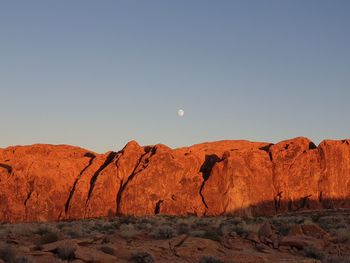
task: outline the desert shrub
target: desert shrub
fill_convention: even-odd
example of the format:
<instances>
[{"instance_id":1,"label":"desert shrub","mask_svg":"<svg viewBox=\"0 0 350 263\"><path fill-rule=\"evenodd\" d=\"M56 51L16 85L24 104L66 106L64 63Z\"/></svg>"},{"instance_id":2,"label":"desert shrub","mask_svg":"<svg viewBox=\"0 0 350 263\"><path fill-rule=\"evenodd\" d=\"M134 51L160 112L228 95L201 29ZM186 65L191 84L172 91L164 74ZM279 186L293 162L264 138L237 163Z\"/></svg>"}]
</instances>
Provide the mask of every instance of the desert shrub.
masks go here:
<instances>
[{"instance_id":1,"label":"desert shrub","mask_svg":"<svg viewBox=\"0 0 350 263\"><path fill-rule=\"evenodd\" d=\"M66 231L66 235L67 235L72 238L78 238L83 236L84 235L82 230L79 228L73 229L75 228L71 229L70 229Z\"/></svg>"},{"instance_id":2,"label":"desert shrub","mask_svg":"<svg viewBox=\"0 0 350 263\"><path fill-rule=\"evenodd\" d=\"M177 226L177 230L178 234L187 234L189 233L191 229L189 225L185 223L179 223Z\"/></svg>"},{"instance_id":3,"label":"desert shrub","mask_svg":"<svg viewBox=\"0 0 350 263\"><path fill-rule=\"evenodd\" d=\"M226 224L231 224L236 225L241 224L243 221L244 220L240 217L234 217L232 218L231 218L226 221L228 223Z\"/></svg>"},{"instance_id":4,"label":"desert shrub","mask_svg":"<svg viewBox=\"0 0 350 263\"><path fill-rule=\"evenodd\" d=\"M128 239L131 238L137 234L137 230L136 232L134 225L130 224L121 224L119 228L119 230L118 232L120 236Z\"/></svg>"},{"instance_id":5,"label":"desert shrub","mask_svg":"<svg viewBox=\"0 0 350 263\"><path fill-rule=\"evenodd\" d=\"M217 233L221 236L224 236L232 232L236 227L236 225L227 224L227 222L224 222L220 224L217 229Z\"/></svg>"},{"instance_id":6,"label":"desert shrub","mask_svg":"<svg viewBox=\"0 0 350 263\"><path fill-rule=\"evenodd\" d=\"M335 233L337 237L337 241L340 243L350 243L350 229L346 227L347 228L340 228L335 230Z\"/></svg>"},{"instance_id":7,"label":"desert shrub","mask_svg":"<svg viewBox=\"0 0 350 263\"><path fill-rule=\"evenodd\" d=\"M199 259L199 263L222 263L224 262L214 257L210 256L203 256Z\"/></svg>"},{"instance_id":8,"label":"desert shrub","mask_svg":"<svg viewBox=\"0 0 350 263\"><path fill-rule=\"evenodd\" d=\"M137 253L133 253L128 261L128 262L133 263L154 263L155 261L153 257L150 253L146 252L135 252Z\"/></svg>"},{"instance_id":9,"label":"desert shrub","mask_svg":"<svg viewBox=\"0 0 350 263\"><path fill-rule=\"evenodd\" d=\"M194 227L197 228L205 228L209 226L209 223L207 219L205 218L198 218L198 219L194 221Z\"/></svg>"},{"instance_id":10,"label":"desert shrub","mask_svg":"<svg viewBox=\"0 0 350 263\"><path fill-rule=\"evenodd\" d=\"M297 216L297 218L296 216L294 220L295 224L304 224L305 218L300 216Z\"/></svg>"},{"instance_id":11,"label":"desert shrub","mask_svg":"<svg viewBox=\"0 0 350 263\"><path fill-rule=\"evenodd\" d=\"M311 220L315 223L319 222L319 221L321 217L321 215L317 213L311 215Z\"/></svg>"},{"instance_id":12,"label":"desert shrub","mask_svg":"<svg viewBox=\"0 0 350 263\"><path fill-rule=\"evenodd\" d=\"M143 221L139 223L135 225L134 224L134 228L135 228L139 231L144 231L148 232L153 228L152 224L148 223L150 222L145 222Z\"/></svg>"},{"instance_id":13,"label":"desert shrub","mask_svg":"<svg viewBox=\"0 0 350 263\"><path fill-rule=\"evenodd\" d=\"M168 226L160 226L156 228L153 234L153 236L157 239L167 239L171 238L175 236L175 231L172 227Z\"/></svg>"},{"instance_id":14,"label":"desert shrub","mask_svg":"<svg viewBox=\"0 0 350 263\"><path fill-rule=\"evenodd\" d=\"M10 234L10 230L6 227L0 227L0 237L6 237Z\"/></svg>"},{"instance_id":15,"label":"desert shrub","mask_svg":"<svg viewBox=\"0 0 350 263\"><path fill-rule=\"evenodd\" d=\"M28 223L22 223L20 224L16 224L12 226L11 232L14 234L21 236L29 236L35 233L36 229L35 225Z\"/></svg>"},{"instance_id":16,"label":"desert shrub","mask_svg":"<svg viewBox=\"0 0 350 263\"><path fill-rule=\"evenodd\" d=\"M323 252L316 248L311 246L305 246L301 252L303 256L304 255L306 257L312 258L320 260L324 259L325 256Z\"/></svg>"},{"instance_id":17,"label":"desert shrub","mask_svg":"<svg viewBox=\"0 0 350 263\"><path fill-rule=\"evenodd\" d=\"M198 237L200 237L206 239L207 239L219 242L221 241L221 236L219 235L217 230L215 229L209 228L208 230L204 231L204 233Z\"/></svg>"},{"instance_id":18,"label":"desert shrub","mask_svg":"<svg viewBox=\"0 0 350 263\"><path fill-rule=\"evenodd\" d=\"M60 246L56 249L55 253L60 259L65 260L71 260L75 258L75 254L76 248L73 244L67 243Z\"/></svg>"},{"instance_id":19,"label":"desert shrub","mask_svg":"<svg viewBox=\"0 0 350 263\"><path fill-rule=\"evenodd\" d=\"M114 230L116 229L114 225L113 224L109 222L104 222L106 223L103 223L99 226L101 226L101 232L111 232L109 231Z\"/></svg>"},{"instance_id":20,"label":"desert shrub","mask_svg":"<svg viewBox=\"0 0 350 263\"><path fill-rule=\"evenodd\" d=\"M1 259L6 262L11 263L15 263L16 258L16 254L14 249L12 247L8 246L2 246L4 247L0 247L0 259Z\"/></svg>"},{"instance_id":21,"label":"desert shrub","mask_svg":"<svg viewBox=\"0 0 350 263\"><path fill-rule=\"evenodd\" d=\"M70 223L62 221L57 223L57 228L60 229L64 228L70 225L68 224Z\"/></svg>"},{"instance_id":22,"label":"desert shrub","mask_svg":"<svg viewBox=\"0 0 350 263\"><path fill-rule=\"evenodd\" d=\"M40 244L45 244L54 242L58 240L59 238L57 233L53 232L50 232L43 234L40 239Z\"/></svg>"},{"instance_id":23,"label":"desert shrub","mask_svg":"<svg viewBox=\"0 0 350 263\"><path fill-rule=\"evenodd\" d=\"M272 225L280 235L284 236L288 235L289 231L292 227L296 225L294 219L290 217L286 218L287 219L281 218L280 220L276 219L274 219L271 221Z\"/></svg>"},{"instance_id":24,"label":"desert shrub","mask_svg":"<svg viewBox=\"0 0 350 263\"><path fill-rule=\"evenodd\" d=\"M309 217L304 217L304 221L303 224L309 224L307 225L314 224L313 220Z\"/></svg>"},{"instance_id":25,"label":"desert shrub","mask_svg":"<svg viewBox=\"0 0 350 263\"><path fill-rule=\"evenodd\" d=\"M325 263L350 263L350 258L347 256L328 255L322 262Z\"/></svg>"},{"instance_id":26,"label":"desert shrub","mask_svg":"<svg viewBox=\"0 0 350 263\"><path fill-rule=\"evenodd\" d=\"M97 230L95 231L101 232L103 229L103 225L100 221L96 221L92 224L91 229L93 230Z\"/></svg>"},{"instance_id":27,"label":"desert shrub","mask_svg":"<svg viewBox=\"0 0 350 263\"><path fill-rule=\"evenodd\" d=\"M259 230L261 226L260 224L249 223L251 224L242 224L242 226L245 232L251 232L258 233Z\"/></svg>"},{"instance_id":28,"label":"desert shrub","mask_svg":"<svg viewBox=\"0 0 350 263\"><path fill-rule=\"evenodd\" d=\"M124 216L120 218L119 219L119 223L122 224L133 224L137 223L137 218L136 218L132 216Z\"/></svg>"},{"instance_id":29,"label":"desert shrub","mask_svg":"<svg viewBox=\"0 0 350 263\"><path fill-rule=\"evenodd\" d=\"M35 229L34 233L41 235L43 235L47 233L55 233L57 232L57 228L53 227L53 226L46 224L42 224L40 225Z\"/></svg>"},{"instance_id":30,"label":"desert shrub","mask_svg":"<svg viewBox=\"0 0 350 263\"><path fill-rule=\"evenodd\" d=\"M255 223L262 224L266 222L267 220L268 219L264 217L260 217L260 215L258 218L257 216L253 222Z\"/></svg>"},{"instance_id":31,"label":"desert shrub","mask_svg":"<svg viewBox=\"0 0 350 263\"><path fill-rule=\"evenodd\" d=\"M217 228L217 234L221 236L224 236L233 232L237 233L239 236L243 236L247 234L248 232L248 230L246 228L246 224L243 220L241 223L237 224L227 224L227 222L224 222L220 224Z\"/></svg>"},{"instance_id":32,"label":"desert shrub","mask_svg":"<svg viewBox=\"0 0 350 263\"><path fill-rule=\"evenodd\" d=\"M323 228L327 230L333 229L346 228L348 224L343 217L339 216L325 216L321 218L320 217L318 224Z\"/></svg>"}]
</instances>

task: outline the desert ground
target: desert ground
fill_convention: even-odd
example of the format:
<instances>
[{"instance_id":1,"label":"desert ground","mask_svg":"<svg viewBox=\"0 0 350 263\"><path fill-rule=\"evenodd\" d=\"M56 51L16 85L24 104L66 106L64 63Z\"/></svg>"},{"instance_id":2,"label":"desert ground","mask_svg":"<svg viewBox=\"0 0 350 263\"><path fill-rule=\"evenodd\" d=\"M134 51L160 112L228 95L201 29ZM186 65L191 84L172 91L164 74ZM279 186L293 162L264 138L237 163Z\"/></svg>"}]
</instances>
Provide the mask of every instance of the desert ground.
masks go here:
<instances>
[{"instance_id":1,"label":"desert ground","mask_svg":"<svg viewBox=\"0 0 350 263\"><path fill-rule=\"evenodd\" d=\"M209 217L182 217L161 215L146 217L115 217L42 223L30 223L4 224L0 225L0 262L20 263L29 262L142 262L146 263L155 262L180 262L217 263L222 262L245 263L266 262L343 263L350 262L350 210L339 210L332 210L300 212L277 215L270 217L247 217L243 218L235 216Z\"/></svg>"}]
</instances>

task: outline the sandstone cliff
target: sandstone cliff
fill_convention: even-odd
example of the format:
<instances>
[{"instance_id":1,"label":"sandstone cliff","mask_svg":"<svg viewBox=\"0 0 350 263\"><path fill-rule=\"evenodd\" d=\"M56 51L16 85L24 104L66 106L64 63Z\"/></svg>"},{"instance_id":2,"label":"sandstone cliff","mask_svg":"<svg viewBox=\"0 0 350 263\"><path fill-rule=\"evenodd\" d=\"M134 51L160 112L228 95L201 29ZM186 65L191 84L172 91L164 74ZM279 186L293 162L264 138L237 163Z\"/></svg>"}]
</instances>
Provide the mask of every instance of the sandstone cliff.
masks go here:
<instances>
[{"instance_id":1,"label":"sandstone cliff","mask_svg":"<svg viewBox=\"0 0 350 263\"><path fill-rule=\"evenodd\" d=\"M0 150L0 222L6 222L58 220L117 215L152 215L156 214L189 215L221 215L225 214L264 215L304 209L343 208L350 208L350 140L335 141L325 140L318 146L306 138L300 137L275 144L244 141L222 141L202 144L176 149L171 149L163 144L142 147L132 140L121 151L98 154L81 148L64 145L55 146L49 145L15 146Z\"/></svg>"}]
</instances>

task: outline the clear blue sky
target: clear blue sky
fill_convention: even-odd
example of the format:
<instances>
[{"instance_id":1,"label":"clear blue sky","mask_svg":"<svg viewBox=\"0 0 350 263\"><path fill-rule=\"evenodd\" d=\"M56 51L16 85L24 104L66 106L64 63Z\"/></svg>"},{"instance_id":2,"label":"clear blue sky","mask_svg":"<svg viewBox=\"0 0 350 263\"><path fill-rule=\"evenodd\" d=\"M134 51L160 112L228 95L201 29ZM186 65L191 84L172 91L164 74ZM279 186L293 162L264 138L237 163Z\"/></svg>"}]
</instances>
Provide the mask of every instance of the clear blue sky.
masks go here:
<instances>
[{"instance_id":1,"label":"clear blue sky","mask_svg":"<svg viewBox=\"0 0 350 263\"><path fill-rule=\"evenodd\" d=\"M297 136L306 136L318 143L325 138L345 138L350 136L350 1L295 0L287 1L198 1L181 0L177 1L12 1L0 2L0 148L12 145L37 143L72 144L100 152L121 149L127 141L134 139L143 144L163 143L173 147L224 139L243 139L274 142ZM186 111L182 119L176 113L180 107Z\"/></svg>"}]
</instances>

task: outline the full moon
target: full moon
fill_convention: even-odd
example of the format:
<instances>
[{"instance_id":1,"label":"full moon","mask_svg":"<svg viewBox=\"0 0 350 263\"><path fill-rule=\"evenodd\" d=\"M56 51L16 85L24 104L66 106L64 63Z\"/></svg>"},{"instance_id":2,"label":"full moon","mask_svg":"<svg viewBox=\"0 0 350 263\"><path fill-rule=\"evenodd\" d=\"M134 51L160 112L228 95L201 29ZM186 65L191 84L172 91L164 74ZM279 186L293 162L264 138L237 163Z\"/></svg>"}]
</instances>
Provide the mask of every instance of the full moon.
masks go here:
<instances>
[{"instance_id":1,"label":"full moon","mask_svg":"<svg viewBox=\"0 0 350 263\"><path fill-rule=\"evenodd\" d=\"M179 109L177 113L179 117L180 115L180 117L184 116L184 110L180 109Z\"/></svg>"}]
</instances>

